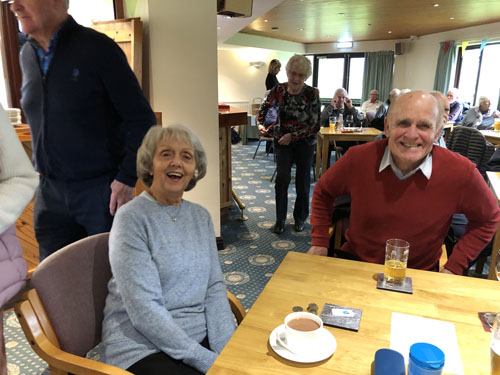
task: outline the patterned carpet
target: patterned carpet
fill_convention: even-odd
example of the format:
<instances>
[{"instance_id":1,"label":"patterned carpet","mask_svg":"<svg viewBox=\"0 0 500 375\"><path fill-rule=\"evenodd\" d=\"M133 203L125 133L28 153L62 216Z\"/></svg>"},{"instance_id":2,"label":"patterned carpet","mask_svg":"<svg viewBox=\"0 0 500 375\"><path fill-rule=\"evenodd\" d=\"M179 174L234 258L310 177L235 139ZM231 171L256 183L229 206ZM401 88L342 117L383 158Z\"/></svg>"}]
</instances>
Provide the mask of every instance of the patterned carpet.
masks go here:
<instances>
[{"instance_id":1,"label":"patterned carpet","mask_svg":"<svg viewBox=\"0 0 500 375\"><path fill-rule=\"evenodd\" d=\"M248 217L248 221L240 221L241 212L235 204L229 208L229 215L220 229L226 248L219 252L222 270L227 287L242 303L246 310L250 308L288 251L306 252L310 246L310 225L307 221L305 231L298 233L294 231L292 213L295 196L294 175L292 171L292 179L289 190L289 212L284 233L278 236L272 232L275 220L274 183L269 182L275 168L272 154L265 156L265 144L261 144L257 157L252 159L257 143L252 142L247 145L238 144L233 146L233 187L246 206L243 214ZM8 363L9 375L43 375L46 365L31 349L13 312L4 314L4 331ZM314 183L311 187L311 195L314 187Z\"/></svg>"}]
</instances>

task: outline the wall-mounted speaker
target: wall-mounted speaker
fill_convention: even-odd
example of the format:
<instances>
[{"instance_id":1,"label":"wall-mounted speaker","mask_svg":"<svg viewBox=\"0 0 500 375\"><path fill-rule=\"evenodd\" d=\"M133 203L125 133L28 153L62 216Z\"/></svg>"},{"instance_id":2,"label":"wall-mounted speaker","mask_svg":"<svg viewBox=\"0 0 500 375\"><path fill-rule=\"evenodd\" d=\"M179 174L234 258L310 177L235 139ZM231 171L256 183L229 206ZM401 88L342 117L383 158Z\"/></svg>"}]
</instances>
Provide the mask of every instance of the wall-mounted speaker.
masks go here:
<instances>
[{"instance_id":1,"label":"wall-mounted speaker","mask_svg":"<svg viewBox=\"0 0 500 375\"><path fill-rule=\"evenodd\" d=\"M399 42L395 43L395 54L398 55L402 55L403 53L403 43Z\"/></svg>"}]
</instances>

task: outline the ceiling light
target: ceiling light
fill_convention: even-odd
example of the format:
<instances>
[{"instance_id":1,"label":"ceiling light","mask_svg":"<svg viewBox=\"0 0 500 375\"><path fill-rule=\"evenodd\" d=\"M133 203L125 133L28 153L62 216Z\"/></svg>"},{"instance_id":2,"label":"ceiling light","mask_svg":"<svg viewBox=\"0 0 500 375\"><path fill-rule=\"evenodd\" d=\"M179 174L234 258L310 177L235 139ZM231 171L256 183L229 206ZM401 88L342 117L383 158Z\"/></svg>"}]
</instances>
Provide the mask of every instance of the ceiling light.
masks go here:
<instances>
[{"instance_id":1,"label":"ceiling light","mask_svg":"<svg viewBox=\"0 0 500 375\"><path fill-rule=\"evenodd\" d=\"M451 20L452 20L456 19L453 17L448 18Z\"/></svg>"},{"instance_id":2,"label":"ceiling light","mask_svg":"<svg viewBox=\"0 0 500 375\"><path fill-rule=\"evenodd\" d=\"M305 29L303 28L298 28L298 31L303 31Z\"/></svg>"},{"instance_id":3,"label":"ceiling light","mask_svg":"<svg viewBox=\"0 0 500 375\"><path fill-rule=\"evenodd\" d=\"M227 16L224 18L228 19L231 19L231 16Z\"/></svg>"},{"instance_id":4,"label":"ceiling light","mask_svg":"<svg viewBox=\"0 0 500 375\"><path fill-rule=\"evenodd\" d=\"M216 28L219 30L222 28L219 26Z\"/></svg>"},{"instance_id":5,"label":"ceiling light","mask_svg":"<svg viewBox=\"0 0 500 375\"><path fill-rule=\"evenodd\" d=\"M265 20L263 21L267 23L268 21L268 19L263 19Z\"/></svg>"},{"instance_id":6,"label":"ceiling light","mask_svg":"<svg viewBox=\"0 0 500 375\"><path fill-rule=\"evenodd\" d=\"M389 30L388 33L391 34L393 32Z\"/></svg>"},{"instance_id":7,"label":"ceiling light","mask_svg":"<svg viewBox=\"0 0 500 375\"><path fill-rule=\"evenodd\" d=\"M439 5L440 4L436 3L432 5L435 7L439 7Z\"/></svg>"}]
</instances>

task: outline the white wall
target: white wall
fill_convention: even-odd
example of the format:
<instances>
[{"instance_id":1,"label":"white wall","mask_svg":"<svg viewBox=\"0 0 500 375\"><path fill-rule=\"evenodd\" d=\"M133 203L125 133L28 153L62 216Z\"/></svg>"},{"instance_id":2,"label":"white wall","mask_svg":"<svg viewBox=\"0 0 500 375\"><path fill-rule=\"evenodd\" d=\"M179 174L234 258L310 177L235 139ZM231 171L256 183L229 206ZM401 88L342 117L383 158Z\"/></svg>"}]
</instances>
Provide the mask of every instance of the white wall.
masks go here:
<instances>
[{"instance_id":1,"label":"white wall","mask_svg":"<svg viewBox=\"0 0 500 375\"><path fill-rule=\"evenodd\" d=\"M235 50L218 50L218 72L219 94L219 101L236 105L240 103L241 109L247 110L248 104L255 98L263 98L266 90L265 85L265 80L267 75L269 62L276 57L282 64L282 68L277 80L281 82L286 81L285 67L286 63L293 53L252 48ZM265 62L265 65L259 68L251 67L249 61L260 61Z\"/></svg>"},{"instance_id":2,"label":"white wall","mask_svg":"<svg viewBox=\"0 0 500 375\"><path fill-rule=\"evenodd\" d=\"M203 0L142 0L138 2L135 15L143 18L145 33L148 37L144 50L149 62L143 69L149 72L146 84L149 88L149 99L154 110L163 112L163 125L180 123L190 127L200 138L207 153L208 161L207 175L192 191L185 194L185 198L203 205L211 214L217 236L220 236L219 152L217 96L217 41L216 2Z\"/></svg>"}]
</instances>

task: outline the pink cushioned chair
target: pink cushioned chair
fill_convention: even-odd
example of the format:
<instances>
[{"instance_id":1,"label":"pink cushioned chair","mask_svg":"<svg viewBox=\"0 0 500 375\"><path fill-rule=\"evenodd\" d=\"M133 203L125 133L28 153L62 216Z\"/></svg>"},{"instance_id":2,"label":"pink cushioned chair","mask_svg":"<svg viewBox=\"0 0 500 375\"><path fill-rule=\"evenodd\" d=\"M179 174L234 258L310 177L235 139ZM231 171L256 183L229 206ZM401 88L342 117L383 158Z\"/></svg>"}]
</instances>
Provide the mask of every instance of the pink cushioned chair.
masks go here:
<instances>
[{"instance_id":1,"label":"pink cushioned chair","mask_svg":"<svg viewBox=\"0 0 500 375\"><path fill-rule=\"evenodd\" d=\"M109 233L102 233L81 240L67 246L48 257L34 271L31 282L34 289L29 291L27 300L17 304L15 310L25 335L36 353L49 364L51 375L103 375L107 374L122 375L131 373L120 368L85 358L86 353L97 345L101 340L101 332L105 300L108 292L107 285L111 275L108 253L108 243ZM239 324L245 315L245 311L237 299L228 292L231 308Z\"/></svg>"}]
</instances>

